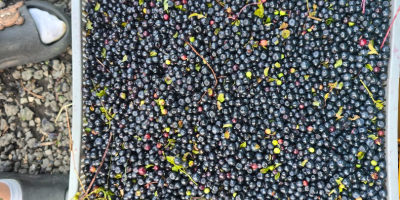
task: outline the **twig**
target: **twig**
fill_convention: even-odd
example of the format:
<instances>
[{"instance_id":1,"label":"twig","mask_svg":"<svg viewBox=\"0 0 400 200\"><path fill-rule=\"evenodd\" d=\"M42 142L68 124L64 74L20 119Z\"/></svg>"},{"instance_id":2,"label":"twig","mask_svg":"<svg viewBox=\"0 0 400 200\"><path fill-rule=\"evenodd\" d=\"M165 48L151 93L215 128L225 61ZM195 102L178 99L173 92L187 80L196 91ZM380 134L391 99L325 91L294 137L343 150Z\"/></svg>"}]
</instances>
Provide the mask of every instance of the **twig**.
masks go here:
<instances>
[{"instance_id":1,"label":"twig","mask_svg":"<svg viewBox=\"0 0 400 200\"><path fill-rule=\"evenodd\" d=\"M363 8L362 13L363 15L365 11L366 1L367 0L362 0L361 5L362 9Z\"/></svg>"},{"instance_id":2,"label":"twig","mask_svg":"<svg viewBox=\"0 0 400 200\"><path fill-rule=\"evenodd\" d=\"M306 0L308 14L307 17L308 17L315 20L322 21L322 19L311 16L311 13L310 12L308 0Z\"/></svg>"},{"instance_id":3,"label":"twig","mask_svg":"<svg viewBox=\"0 0 400 200\"><path fill-rule=\"evenodd\" d=\"M48 142L38 143L37 146L47 146L56 144L56 141L52 141L54 142Z\"/></svg>"},{"instance_id":4,"label":"twig","mask_svg":"<svg viewBox=\"0 0 400 200\"><path fill-rule=\"evenodd\" d=\"M73 105L73 103L65 105L60 109L60 110L55 120L55 122L57 122L59 117L63 110L68 108L68 107Z\"/></svg>"},{"instance_id":5,"label":"twig","mask_svg":"<svg viewBox=\"0 0 400 200\"><path fill-rule=\"evenodd\" d=\"M241 9L239 13L235 15L236 17L237 20L239 17L239 16L243 10L247 7L251 5L256 5L261 4L264 2L262 1L255 3L251 3L246 5ZM233 19L235 17L228 17L229 19Z\"/></svg>"},{"instance_id":6,"label":"twig","mask_svg":"<svg viewBox=\"0 0 400 200\"><path fill-rule=\"evenodd\" d=\"M45 100L45 97L42 96L34 93L29 90L26 88L24 86L22 82L22 79L20 82L23 89L30 94L34 96L43 100Z\"/></svg>"},{"instance_id":7,"label":"twig","mask_svg":"<svg viewBox=\"0 0 400 200\"><path fill-rule=\"evenodd\" d=\"M111 142L112 135L113 135L111 131L110 134L110 135L108 143L104 153L102 157L102 160L99 167L98 167L96 172L88 188L83 196L81 196L79 200L81 200L86 197L88 190L89 192L91 188L103 164L106 156L107 154L108 149Z\"/></svg>"},{"instance_id":8,"label":"twig","mask_svg":"<svg viewBox=\"0 0 400 200\"><path fill-rule=\"evenodd\" d=\"M400 11L400 5L389 27L385 36L381 45L380 49L382 49L383 45L384 45L387 38L393 25L396 18Z\"/></svg>"},{"instance_id":9,"label":"twig","mask_svg":"<svg viewBox=\"0 0 400 200\"><path fill-rule=\"evenodd\" d=\"M7 126L3 132L1 136L3 136L9 128L9 126Z\"/></svg>"},{"instance_id":10,"label":"twig","mask_svg":"<svg viewBox=\"0 0 400 200\"><path fill-rule=\"evenodd\" d=\"M224 7L224 6L220 1L216 0L216 1L220 6Z\"/></svg>"},{"instance_id":11,"label":"twig","mask_svg":"<svg viewBox=\"0 0 400 200\"><path fill-rule=\"evenodd\" d=\"M66 113L67 122L69 138L70 142L69 140L69 148L71 149L69 149L72 155L72 159L74 168L74 171L77 177L81 187L84 192L87 193L87 190L86 192L83 184L80 178L79 179L79 175L75 166L75 160L73 150L73 144L71 132L70 124L69 120L68 111L69 110L65 109Z\"/></svg>"},{"instance_id":12,"label":"twig","mask_svg":"<svg viewBox=\"0 0 400 200\"><path fill-rule=\"evenodd\" d=\"M143 186L147 187L151 185L152 184L157 183L159 182L151 182L146 184Z\"/></svg>"},{"instance_id":13,"label":"twig","mask_svg":"<svg viewBox=\"0 0 400 200\"><path fill-rule=\"evenodd\" d=\"M204 96L207 92L207 89L203 94L199 100L197 104L199 104Z\"/></svg>"},{"instance_id":14,"label":"twig","mask_svg":"<svg viewBox=\"0 0 400 200\"><path fill-rule=\"evenodd\" d=\"M108 71L106 72L110 72L97 58L96 58L95 58L100 65L106 70Z\"/></svg>"}]
</instances>

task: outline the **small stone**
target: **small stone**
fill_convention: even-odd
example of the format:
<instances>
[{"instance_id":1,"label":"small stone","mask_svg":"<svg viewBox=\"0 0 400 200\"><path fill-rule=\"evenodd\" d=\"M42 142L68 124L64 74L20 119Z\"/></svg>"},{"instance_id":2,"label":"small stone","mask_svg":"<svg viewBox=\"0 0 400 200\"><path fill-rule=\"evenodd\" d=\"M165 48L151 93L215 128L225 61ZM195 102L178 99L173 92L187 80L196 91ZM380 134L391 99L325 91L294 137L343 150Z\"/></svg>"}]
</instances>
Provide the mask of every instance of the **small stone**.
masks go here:
<instances>
[{"instance_id":1,"label":"small stone","mask_svg":"<svg viewBox=\"0 0 400 200\"><path fill-rule=\"evenodd\" d=\"M43 118L42 121L42 128L44 132L49 133L54 131L55 130L54 123L49 121L45 118Z\"/></svg>"},{"instance_id":2,"label":"small stone","mask_svg":"<svg viewBox=\"0 0 400 200\"><path fill-rule=\"evenodd\" d=\"M34 93L37 94L42 92L43 91L43 87L39 87L31 91Z\"/></svg>"},{"instance_id":3,"label":"small stone","mask_svg":"<svg viewBox=\"0 0 400 200\"><path fill-rule=\"evenodd\" d=\"M36 148L37 140L36 138L32 138L28 140L27 144L29 148Z\"/></svg>"},{"instance_id":4,"label":"small stone","mask_svg":"<svg viewBox=\"0 0 400 200\"><path fill-rule=\"evenodd\" d=\"M4 94L0 94L0 100L6 100L7 98Z\"/></svg>"},{"instance_id":5,"label":"small stone","mask_svg":"<svg viewBox=\"0 0 400 200\"><path fill-rule=\"evenodd\" d=\"M21 75L21 72L16 70L12 73L13 78L16 79L20 79Z\"/></svg>"},{"instance_id":6,"label":"small stone","mask_svg":"<svg viewBox=\"0 0 400 200\"><path fill-rule=\"evenodd\" d=\"M50 104L50 106L53 112L58 112L59 110L59 108L56 102L55 101L51 101Z\"/></svg>"},{"instance_id":7,"label":"small stone","mask_svg":"<svg viewBox=\"0 0 400 200\"><path fill-rule=\"evenodd\" d=\"M33 135L31 131L27 131L26 133L25 131L25 140L27 141L32 138L33 138Z\"/></svg>"},{"instance_id":8,"label":"small stone","mask_svg":"<svg viewBox=\"0 0 400 200\"><path fill-rule=\"evenodd\" d=\"M53 63L53 68L52 75L54 79L56 79L60 78L64 75L65 71L65 65L62 63L60 63L57 65ZM49 80L49 83L48 88L52 88L54 83L55 82L53 82Z\"/></svg>"},{"instance_id":9,"label":"small stone","mask_svg":"<svg viewBox=\"0 0 400 200\"><path fill-rule=\"evenodd\" d=\"M21 121L25 121L33 119L33 116L34 114L29 108L25 107L20 111L20 119Z\"/></svg>"},{"instance_id":10,"label":"small stone","mask_svg":"<svg viewBox=\"0 0 400 200\"><path fill-rule=\"evenodd\" d=\"M33 69L26 69L26 70L22 72L22 79L26 81L30 80L32 77L33 73Z\"/></svg>"},{"instance_id":11,"label":"small stone","mask_svg":"<svg viewBox=\"0 0 400 200\"><path fill-rule=\"evenodd\" d=\"M57 167L61 166L61 161L60 160L57 160L54 162L54 166Z\"/></svg>"},{"instance_id":12,"label":"small stone","mask_svg":"<svg viewBox=\"0 0 400 200\"><path fill-rule=\"evenodd\" d=\"M6 115L9 116L15 116L18 112L19 111L17 106L13 105L5 104L4 108L5 108Z\"/></svg>"},{"instance_id":13,"label":"small stone","mask_svg":"<svg viewBox=\"0 0 400 200\"><path fill-rule=\"evenodd\" d=\"M11 161L8 160L4 162L0 162L0 172L11 172L13 169L13 165Z\"/></svg>"},{"instance_id":14,"label":"small stone","mask_svg":"<svg viewBox=\"0 0 400 200\"><path fill-rule=\"evenodd\" d=\"M42 104L41 100L37 98L36 100L35 98L35 104L38 105L42 105Z\"/></svg>"},{"instance_id":15,"label":"small stone","mask_svg":"<svg viewBox=\"0 0 400 200\"><path fill-rule=\"evenodd\" d=\"M30 15L31 14L33 19L34 19L37 29L38 29L41 41L46 44L49 44L58 40L65 34L66 30L66 24L53 15L45 11L34 8L30 9L29 8Z\"/></svg>"},{"instance_id":16,"label":"small stone","mask_svg":"<svg viewBox=\"0 0 400 200\"><path fill-rule=\"evenodd\" d=\"M45 151L45 155L49 156L52 155L52 151L49 149Z\"/></svg>"},{"instance_id":17,"label":"small stone","mask_svg":"<svg viewBox=\"0 0 400 200\"><path fill-rule=\"evenodd\" d=\"M28 99L26 98L20 98L20 104L24 104L28 103Z\"/></svg>"},{"instance_id":18,"label":"small stone","mask_svg":"<svg viewBox=\"0 0 400 200\"><path fill-rule=\"evenodd\" d=\"M32 102L36 99L34 97L28 97L28 102Z\"/></svg>"},{"instance_id":19,"label":"small stone","mask_svg":"<svg viewBox=\"0 0 400 200\"><path fill-rule=\"evenodd\" d=\"M8 125L6 120L5 119L1 119L0 122L0 130L2 131L6 129Z\"/></svg>"},{"instance_id":20,"label":"small stone","mask_svg":"<svg viewBox=\"0 0 400 200\"><path fill-rule=\"evenodd\" d=\"M26 122L21 122L21 127L25 128L28 127L28 123Z\"/></svg>"},{"instance_id":21,"label":"small stone","mask_svg":"<svg viewBox=\"0 0 400 200\"><path fill-rule=\"evenodd\" d=\"M35 152L34 155L36 156L37 160L41 160L44 155L43 152Z\"/></svg>"},{"instance_id":22,"label":"small stone","mask_svg":"<svg viewBox=\"0 0 400 200\"><path fill-rule=\"evenodd\" d=\"M33 76L35 78L33 79L38 79L39 80L43 78L43 71L41 70L39 70L35 72Z\"/></svg>"},{"instance_id":23,"label":"small stone","mask_svg":"<svg viewBox=\"0 0 400 200\"><path fill-rule=\"evenodd\" d=\"M6 5L3 1L0 1L0 8L4 8Z\"/></svg>"},{"instance_id":24,"label":"small stone","mask_svg":"<svg viewBox=\"0 0 400 200\"><path fill-rule=\"evenodd\" d=\"M34 120L35 123L39 124L41 121L42 120L38 117L37 116Z\"/></svg>"},{"instance_id":25,"label":"small stone","mask_svg":"<svg viewBox=\"0 0 400 200\"><path fill-rule=\"evenodd\" d=\"M36 173L37 168L37 164L31 164L29 168L29 173Z\"/></svg>"},{"instance_id":26,"label":"small stone","mask_svg":"<svg viewBox=\"0 0 400 200\"><path fill-rule=\"evenodd\" d=\"M28 154L27 156L28 160L29 163L33 162L36 158L36 156L32 154Z\"/></svg>"},{"instance_id":27,"label":"small stone","mask_svg":"<svg viewBox=\"0 0 400 200\"><path fill-rule=\"evenodd\" d=\"M63 83L62 86L62 91L64 92L68 92L70 88L68 84L67 83Z\"/></svg>"},{"instance_id":28,"label":"small stone","mask_svg":"<svg viewBox=\"0 0 400 200\"><path fill-rule=\"evenodd\" d=\"M44 71L43 74L45 77L48 77L49 75L48 71Z\"/></svg>"},{"instance_id":29,"label":"small stone","mask_svg":"<svg viewBox=\"0 0 400 200\"><path fill-rule=\"evenodd\" d=\"M35 125L35 124L34 120L30 120L29 122L29 126L32 127L36 126Z\"/></svg>"}]
</instances>

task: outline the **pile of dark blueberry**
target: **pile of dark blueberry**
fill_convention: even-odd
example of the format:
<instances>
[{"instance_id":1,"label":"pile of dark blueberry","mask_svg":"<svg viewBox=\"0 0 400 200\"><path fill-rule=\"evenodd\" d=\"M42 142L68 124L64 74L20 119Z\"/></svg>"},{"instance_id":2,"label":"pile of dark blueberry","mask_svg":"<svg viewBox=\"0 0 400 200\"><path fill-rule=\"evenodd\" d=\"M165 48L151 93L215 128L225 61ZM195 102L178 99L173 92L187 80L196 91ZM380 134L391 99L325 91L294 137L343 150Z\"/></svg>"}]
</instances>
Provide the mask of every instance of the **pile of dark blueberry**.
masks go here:
<instances>
[{"instance_id":1,"label":"pile of dark blueberry","mask_svg":"<svg viewBox=\"0 0 400 200\"><path fill-rule=\"evenodd\" d=\"M85 186L89 199L218 199L319 199L365 200L386 199L385 179L387 175L384 149L385 123L384 102L389 53L389 45L380 47L389 24L390 6L389 0L156 0L89 0L84 9L86 16L85 30L86 34L83 95L85 108L84 163Z\"/></svg>"}]
</instances>

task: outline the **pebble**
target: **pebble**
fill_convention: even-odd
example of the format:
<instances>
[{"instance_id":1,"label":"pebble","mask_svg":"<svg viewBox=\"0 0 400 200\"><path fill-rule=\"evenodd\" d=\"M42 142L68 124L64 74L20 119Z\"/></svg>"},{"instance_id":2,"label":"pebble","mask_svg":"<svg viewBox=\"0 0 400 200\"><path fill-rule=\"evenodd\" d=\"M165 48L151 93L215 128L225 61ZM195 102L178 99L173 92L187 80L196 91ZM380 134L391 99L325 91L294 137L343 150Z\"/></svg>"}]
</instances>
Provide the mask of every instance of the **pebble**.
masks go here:
<instances>
[{"instance_id":1,"label":"pebble","mask_svg":"<svg viewBox=\"0 0 400 200\"><path fill-rule=\"evenodd\" d=\"M29 9L29 11L31 15L34 20L40 36L41 41L46 44L49 44L58 40L64 35L67 29L66 28L66 24L53 15L45 11L35 8L31 8L33 9Z\"/></svg>"},{"instance_id":2,"label":"pebble","mask_svg":"<svg viewBox=\"0 0 400 200\"><path fill-rule=\"evenodd\" d=\"M3 1L0 1L0 8L4 8L6 5Z\"/></svg>"},{"instance_id":3,"label":"pebble","mask_svg":"<svg viewBox=\"0 0 400 200\"><path fill-rule=\"evenodd\" d=\"M36 98L35 100L35 104L38 105L42 105L42 103L40 99Z\"/></svg>"},{"instance_id":4,"label":"pebble","mask_svg":"<svg viewBox=\"0 0 400 200\"><path fill-rule=\"evenodd\" d=\"M59 110L59 108L56 102L57 101L51 101L50 104L50 108L51 108L53 112L58 112Z\"/></svg>"},{"instance_id":5,"label":"pebble","mask_svg":"<svg viewBox=\"0 0 400 200\"><path fill-rule=\"evenodd\" d=\"M34 92L32 93L38 94L42 92L43 91L43 87L39 87L31 91Z\"/></svg>"},{"instance_id":6,"label":"pebble","mask_svg":"<svg viewBox=\"0 0 400 200\"><path fill-rule=\"evenodd\" d=\"M43 71L41 70L39 70L35 72L33 76L35 80L36 79L39 80L43 78Z\"/></svg>"},{"instance_id":7,"label":"pebble","mask_svg":"<svg viewBox=\"0 0 400 200\"><path fill-rule=\"evenodd\" d=\"M53 70L51 75L52 75L54 79L60 78L64 75L65 71L65 65L62 63L58 62L58 64L53 63L53 67L52 65ZM49 86L53 87L53 85L49 79L50 84L48 86L49 89Z\"/></svg>"},{"instance_id":8,"label":"pebble","mask_svg":"<svg viewBox=\"0 0 400 200\"><path fill-rule=\"evenodd\" d=\"M52 150L49 149L45 151L45 155L49 156L52 155Z\"/></svg>"},{"instance_id":9,"label":"pebble","mask_svg":"<svg viewBox=\"0 0 400 200\"><path fill-rule=\"evenodd\" d=\"M0 171L3 172L9 172L13 171L13 166L11 161L7 160L8 161L2 162L0 164Z\"/></svg>"},{"instance_id":10,"label":"pebble","mask_svg":"<svg viewBox=\"0 0 400 200\"><path fill-rule=\"evenodd\" d=\"M0 94L0 100L6 100L7 98L4 94Z\"/></svg>"},{"instance_id":11,"label":"pebble","mask_svg":"<svg viewBox=\"0 0 400 200\"><path fill-rule=\"evenodd\" d=\"M39 124L41 121L42 120L38 117L37 116L34 120L35 123Z\"/></svg>"},{"instance_id":12,"label":"pebble","mask_svg":"<svg viewBox=\"0 0 400 200\"><path fill-rule=\"evenodd\" d=\"M16 79L20 79L21 75L21 72L16 70L12 73L13 78Z\"/></svg>"},{"instance_id":13,"label":"pebble","mask_svg":"<svg viewBox=\"0 0 400 200\"><path fill-rule=\"evenodd\" d=\"M61 161L60 160L57 160L54 162L54 166L57 167L61 166Z\"/></svg>"},{"instance_id":14,"label":"pebble","mask_svg":"<svg viewBox=\"0 0 400 200\"><path fill-rule=\"evenodd\" d=\"M20 100L20 104L24 104L28 103L28 99L26 98L21 98Z\"/></svg>"},{"instance_id":15,"label":"pebble","mask_svg":"<svg viewBox=\"0 0 400 200\"><path fill-rule=\"evenodd\" d=\"M34 97L28 97L28 102L32 102L36 99Z\"/></svg>"},{"instance_id":16,"label":"pebble","mask_svg":"<svg viewBox=\"0 0 400 200\"><path fill-rule=\"evenodd\" d=\"M43 118L42 123L41 123L43 131L47 133L53 132L55 130L54 123L49 121L45 118Z\"/></svg>"},{"instance_id":17,"label":"pebble","mask_svg":"<svg viewBox=\"0 0 400 200\"><path fill-rule=\"evenodd\" d=\"M33 173L31 174L36 173L37 168L37 164L34 164L30 165L29 169L29 173Z\"/></svg>"},{"instance_id":18,"label":"pebble","mask_svg":"<svg viewBox=\"0 0 400 200\"><path fill-rule=\"evenodd\" d=\"M2 118L1 117L0 124L0 129L1 131L5 130L8 125L6 120Z\"/></svg>"},{"instance_id":19,"label":"pebble","mask_svg":"<svg viewBox=\"0 0 400 200\"><path fill-rule=\"evenodd\" d=\"M35 148L37 143L37 139L36 138L32 138L28 140L27 144L29 148Z\"/></svg>"},{"instance_id":20,"label":"pebble","mask_svg":"<svg viewBox=\"0 0 400 200\"><path fill-rule=\"evenodd\" d=\"M4 109L5 107L5 112L7 116L15 116L18 112L19 111L17 106L15 105L5 104Z\"/></svg>"},{"instance_id":21,"label":"pebble","mask_svg":"<svg viewBox=\"0 0 400 200\"><path fill-rule=\"evenodd\" d=\"M21 127L25 128L28 127L28 123L26 122L21 122Z\"/></svg>"},{"instance_id":22,"label":"pebble","mask_svg":"<svg viewBox=\"0 0 400 200\"><path fill-rule=\"evenodd\" d=\"M20 120L25 121L31 120L32 119L34 114L29 108L25 107L20 111Z\"/></svg>"},{"instance_id":23,"label":"pebble","mask_svg":"<svg viewBox=\"0 0 400 200\"><path fill-rule=\"evenodd\" d=\"M67 92L70 91L70 88L68 84L67 83L63 83L62 86L62 90L63 92Z\"/></svg>"},{"instance_id":24,"label":"pebble","mask_svg":"<svg viewBox=\"0 0 400 200\"><path fill-rule=\"evenodd\" d=\"M22 79L26 81L30 80L32 77L33 73L33 69L26 69L26 70L22 72Z\"/></svg>"},{"instance_id":25,"label":"pebble","mask_svg":"<svg viewBox=\"0 0 400 200\"><path fill-rule=\"evenodd\" d=\"M27 131L26 133L25 131L25 140L28 141L29 144L30 139L33 138L33 135L31 131ZM36 141L35 142L36 144Z\"/></svg>"},{"instance_id":26,"label":"pebble","mask_svg":"<svg viewBox=\"0 0 400 200\"><path fill-rule=\"evenodd\" d=\"M15 131L17 126L16 127L16 123L10 123L10 129L11 131Z\"/></svg>"},{"instance_id":27,"label":"pebble","mask_svg":"<svg viewBox=\"0 0 400 200\"><path fill-rule=\"evenodd\" d=\"M35 125L34 121L32 120L29 121L29 126L32 127L36 126Z\"/></svg>"}]
</instances>

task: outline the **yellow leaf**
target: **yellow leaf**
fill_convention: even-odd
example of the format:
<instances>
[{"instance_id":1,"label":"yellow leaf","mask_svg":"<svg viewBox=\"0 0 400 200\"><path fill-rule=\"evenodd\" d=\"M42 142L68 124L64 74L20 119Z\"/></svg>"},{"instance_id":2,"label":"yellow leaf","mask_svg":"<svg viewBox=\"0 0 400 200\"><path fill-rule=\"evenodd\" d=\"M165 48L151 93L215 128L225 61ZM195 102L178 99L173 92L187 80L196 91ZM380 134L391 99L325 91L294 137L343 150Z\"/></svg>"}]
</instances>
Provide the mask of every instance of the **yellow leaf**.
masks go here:
<instances>
[{"instance_id":1,"label":"yellow leaf","mask_svg":"<svg viewBox=\"0 0 400 200\"><path fill-rule=\"evenodd\" d=\"M189 15L188 18L195 17L199 18L197 19L205 18L205 16L201 14L195 13L193 13Z\"/></svg>"},{"instance_id":2,"label":"yellow leaf","mask_svg":"<svg viewBox=\"0 0 400 200\"><path fill-rule=\"evenodd\" d=\"M286 29L282 31L282 37L285 39L289 37L291 32L288 30Z\"/></svg>"},{"instance_id":3,"label":"yellow leaf","mask_svg":"<svg viewBox=\"0 0 400 200\"><path fill-rule=\"evenodd\" d=\"M369 50L371 50L366 54L371 55L369 54L374 54L378 55L378 53L376 49L374 48L373 44L373 40L371 40L368 45Z\"/></svg>"},{"instance_id":4,"label":"yellow leaf","mask_svg":"<svg viewBox=\"0 0 400 200\"><path fill-rule=\"evenodd\" d=\"M356 115L352 118L347 118L352 121L356 120L360 118L360 116Z\"/></svg>"},{"instance_id":5,"label":"yellow leaf","mask_svg":"<svg viewBox=\"0 0 400 200\"><path fill-rule=\"evenodd\" d=\"M326 93L324 97L325 99L325 100L329 98L329 93Z\"/></svg>"},{"instance_id":6,"label":"yellow leaf","mask_svg":"<svg viewBox=\"0 0 400 200\"><path fill-rule=\"evenodd\" d=\"M283 22L279 28L280 30L285 29L288 27L288 23L284 22Z\"/></svg>"}]
</instances>

